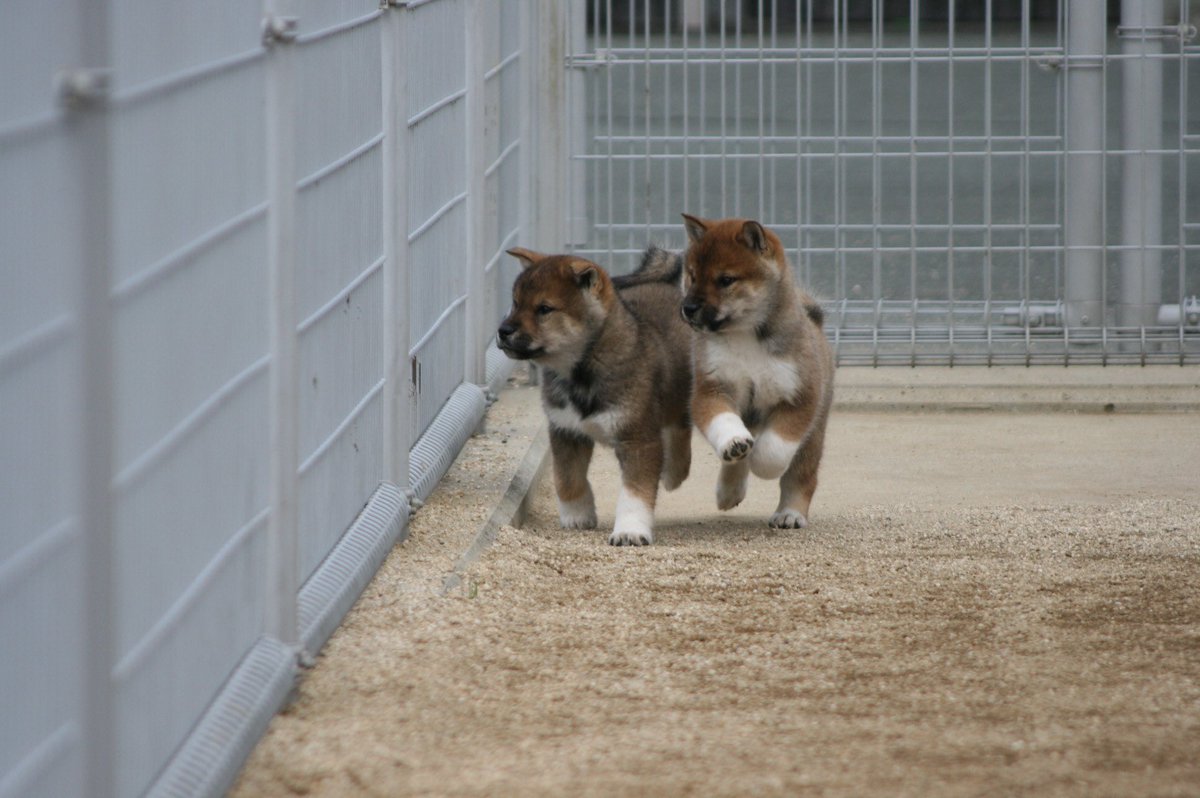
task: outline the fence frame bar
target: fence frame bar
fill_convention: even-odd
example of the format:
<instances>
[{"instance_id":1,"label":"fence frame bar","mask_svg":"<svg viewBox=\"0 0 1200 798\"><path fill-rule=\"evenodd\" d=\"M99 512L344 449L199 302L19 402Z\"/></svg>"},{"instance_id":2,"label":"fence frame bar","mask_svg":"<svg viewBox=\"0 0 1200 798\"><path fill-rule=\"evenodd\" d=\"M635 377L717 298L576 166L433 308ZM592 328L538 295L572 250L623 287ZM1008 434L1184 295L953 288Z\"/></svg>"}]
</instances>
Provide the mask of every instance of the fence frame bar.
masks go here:
<instances>
[{"instance_id":1,"label":"fence frame bar","mask_svg":"<svg viewBox=\"0 0 1200 798\"><path fill-rule=\"evenodd\" d=\"M266 632L288 646L299 645L298 610L299 573L298 548L298 465L299 461L298 356L296 296L296 210L297 188L296 153L296 55L294 42L286 37L268 38L265 121L267 172L267 249L270 359L269 382L270 430L269 434L270 514L267 536ZM265 25L286 23L292 16L292 0L264 0Z\"/></svg>"},{"instance_id":2,"label":"fence frame bar","mask_svg":"<svg viewBox=\"0 0 1200 798\"><path fill-rule=\"evenodd\" d=\"M64 98L70 111L67 121L75 141L79 183L81 254L75 306L79 332L81 446L78 461L81 496L79 523L83 557L83 650L86 656L81 659L82 705L83 782L91 795L101 798L115 797L117 760L115 667L117 659L113 481L115 472L112 274L113 270L112 167L112 116L106 76L112 61L110 28L112 16L112 0L76 0L75 16L80 22L81 37L78 70L101 77L100 91L93 96Z\"/></svg>"}]
</instances>

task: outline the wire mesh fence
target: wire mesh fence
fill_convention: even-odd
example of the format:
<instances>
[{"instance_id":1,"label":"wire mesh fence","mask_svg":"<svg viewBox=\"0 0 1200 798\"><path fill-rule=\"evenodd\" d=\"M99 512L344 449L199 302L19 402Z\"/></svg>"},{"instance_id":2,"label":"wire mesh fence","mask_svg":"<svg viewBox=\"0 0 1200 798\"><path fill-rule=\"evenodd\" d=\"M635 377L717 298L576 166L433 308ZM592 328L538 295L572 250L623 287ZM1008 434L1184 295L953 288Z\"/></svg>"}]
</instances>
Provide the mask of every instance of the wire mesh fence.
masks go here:
<instances>
[{"instance_id":1,"label":"wire mesh fence","mask_svg":"<svg viewBox=\"0 0 1200 798\"><path fill-rule=\"evenodd\" d=\"M1188 94L1200 79L1200 48L1188 3L1128 0L1119 6L1082 0L963 3L750 0L739 2L589 0L572 21L576 34L570 59L575 97L571 238L578 251L626 269L648 241L683 246L678 214L755 217L780 233L802 279L828 305L830 334L842 364L1189 363L1200 361L1200 107Z\"/></svg>"}]
</instances>

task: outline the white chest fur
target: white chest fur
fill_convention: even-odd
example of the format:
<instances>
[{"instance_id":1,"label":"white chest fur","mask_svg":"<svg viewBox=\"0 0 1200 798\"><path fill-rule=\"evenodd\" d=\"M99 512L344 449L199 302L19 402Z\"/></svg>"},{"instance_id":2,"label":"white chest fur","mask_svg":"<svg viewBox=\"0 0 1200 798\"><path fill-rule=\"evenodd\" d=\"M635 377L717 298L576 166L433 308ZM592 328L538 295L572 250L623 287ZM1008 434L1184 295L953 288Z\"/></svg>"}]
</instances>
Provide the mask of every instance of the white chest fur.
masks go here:
<instances>
[{"instance_id":1,"label":"white chest fur","mask_svg":"<svg viewBox=\"0 0 1200 798\"><path fill-rule=\"evenodd\" d=\"M732 388L739 410L743 413L753 407L761 411L794 399L800 390L801 384L795 363L789 359L777 357L768 353L753 333L735 333L710 337L706 342L706 358L707 372Z\"/></svg>"},{"instance_id":2,"label":"white chest fur","mask_svg":"<svg viewBox=\"0 0 1200 798\"><path fill-rule=\"evenodd\" d=\"M574 406L568 404L560 408L546 406L545 411L552 425L561 429L577 432L605 445L612 446L625 415L616 409L608 409L582 418Z\"/></svg>"}]
</instances>

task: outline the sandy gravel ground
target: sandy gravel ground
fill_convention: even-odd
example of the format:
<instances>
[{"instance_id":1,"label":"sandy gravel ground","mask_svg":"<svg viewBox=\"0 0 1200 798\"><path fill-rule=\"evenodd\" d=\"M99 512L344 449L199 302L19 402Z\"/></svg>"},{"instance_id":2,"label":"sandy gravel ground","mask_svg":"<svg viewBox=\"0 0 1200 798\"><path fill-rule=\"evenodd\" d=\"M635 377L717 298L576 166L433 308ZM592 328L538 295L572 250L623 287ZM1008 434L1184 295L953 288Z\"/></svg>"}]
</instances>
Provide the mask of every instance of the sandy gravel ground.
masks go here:
<instances>
[{"instance_id":1,"label":"sandy gravel ground","mask_svg":"<svg viewBox=\"0 0 1200 798\"><path fill-rule=\"evenodd\" d=\"M502 527L495 543L446 596L439 596L444 580L490 511L539 422L531 390L509 390L412 526L411 538L394 551L248 762L233 795L1200 795L1200 415L934 414L835 414L810 528L773 531L764 525L775 499L773 485L757 482L743 507L721 516L713 508L714 456L697 437L693 475L680 491L661 498L657 545L643 549L611 549L604 534L559 531L548 479L534 492L525 528ZM603 525L610 524L617 474L607 453L592 465Z\"/></svg>"}]
</instances>

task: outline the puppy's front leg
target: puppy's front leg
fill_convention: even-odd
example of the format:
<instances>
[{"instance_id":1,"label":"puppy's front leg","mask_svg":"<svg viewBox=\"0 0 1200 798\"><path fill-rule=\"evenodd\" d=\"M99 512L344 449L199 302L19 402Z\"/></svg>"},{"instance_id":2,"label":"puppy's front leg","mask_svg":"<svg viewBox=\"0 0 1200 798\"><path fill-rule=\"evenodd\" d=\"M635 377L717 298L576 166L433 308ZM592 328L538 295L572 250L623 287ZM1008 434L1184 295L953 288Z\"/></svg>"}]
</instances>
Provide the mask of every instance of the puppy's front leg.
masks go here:
<instances>
[{"instance_id":1,"label":"puppy's front leg","mask_svg":"<svg viewBox=\"0 0 1200 798\"><path fill-rule=\"evenodd\" d=\"M722 511L732 509L742 502L746 494L749 469L748 463L744 460L721 464L716 491L717 508Z\"/></svg>"},{"instance_id":2,"label":"puppy's front leg","mask_svg":"<svg viewBox=\"0 0 1200 798\"><path fill-rule=\"evenodd\" d=\"M608 542L615 546L636 545L650 545L653 541L653 515L659 478L662 469L664 454L661 440L656 434L652 439L618 444L615 450L621 470L622 484L616 507L614 528Z\"/></svg>"},{"instance_id":3,"label":"puppy's front leg","mask_svg":"<svg viewBox=\"0 0 1200 798\"><path fill-rule=\"evenodd\" d=\"M692 402L692 415L695 423L724 462L734 462L746 457L754 446L754 437L748 430L729 396L713 381L697 375Z\"/></svg>"},{"instance_id":4,"label":"puppy's front leg","mask_svg":"<svg viewBox=\"0 0 1200 798\"><path fill-rule=\"evenodd\" d=\"M595 443L589 438L551 426L550 431L550 442L561 527L568 529L594 529L597 524L594 496L587 478L587 473Z\"/></svg>"}]
</instances>

